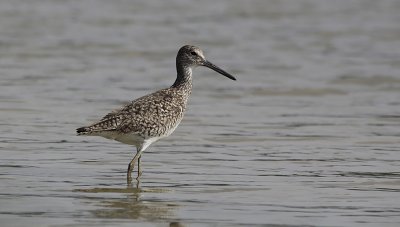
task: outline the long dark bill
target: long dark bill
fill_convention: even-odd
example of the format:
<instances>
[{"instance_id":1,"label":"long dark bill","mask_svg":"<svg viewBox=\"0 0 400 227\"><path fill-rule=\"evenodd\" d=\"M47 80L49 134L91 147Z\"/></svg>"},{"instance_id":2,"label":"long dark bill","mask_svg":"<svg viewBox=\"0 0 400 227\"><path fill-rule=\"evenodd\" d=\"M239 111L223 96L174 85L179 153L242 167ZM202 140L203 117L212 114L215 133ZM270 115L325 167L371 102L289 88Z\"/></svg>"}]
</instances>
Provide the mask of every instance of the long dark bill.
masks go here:
<instances>
[{"instance_id":1,"label":"long dark bill","mask_svg":"<svg viewBox=\"0 0 400 227\"><path fill-rule=\"evenodd\" d=\"M208 61L205 61L203 64L203 66L207 67L227 77L233 80L236 80L236 78L230 74L226 72L217 66Z\"/></svg>"}]
</instances>

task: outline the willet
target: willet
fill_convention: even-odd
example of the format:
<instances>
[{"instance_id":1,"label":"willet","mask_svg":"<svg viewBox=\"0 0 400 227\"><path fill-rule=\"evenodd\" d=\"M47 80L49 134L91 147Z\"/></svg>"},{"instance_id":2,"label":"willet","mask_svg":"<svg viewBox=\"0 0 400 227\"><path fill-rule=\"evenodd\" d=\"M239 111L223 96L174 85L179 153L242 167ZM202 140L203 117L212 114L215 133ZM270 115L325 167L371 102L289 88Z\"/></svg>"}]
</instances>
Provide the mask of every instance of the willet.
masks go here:
<instances>
[{"instance_id":1,"label":"willet","mask_svg":"<svg viewBox=\"0 0 400 227\"><path fill-rule=\"evenodd\" d=\"M113 111L108 114L99 121L92 124L90 126L78 128L77 135L100 136L109 139L115 140L126 144L135 145L137 150L136 154L128 165L127 176L128 185L131 181L131 173L136 162L138 163L138 170L137 179L138 181L142 173L141 166L141 156L143 151L151 144L162 138L169 136L177 127L183 118L186 108L187 102L192 90L192 69L198 66L205 66L233 80L237 80L233 76L223 70L205 59L203 51L197 47L189 45L184 45L178 52L176 59L177 78L172 86L155 92L137 99L119 109Z\"/></svg>"}]
</instances>

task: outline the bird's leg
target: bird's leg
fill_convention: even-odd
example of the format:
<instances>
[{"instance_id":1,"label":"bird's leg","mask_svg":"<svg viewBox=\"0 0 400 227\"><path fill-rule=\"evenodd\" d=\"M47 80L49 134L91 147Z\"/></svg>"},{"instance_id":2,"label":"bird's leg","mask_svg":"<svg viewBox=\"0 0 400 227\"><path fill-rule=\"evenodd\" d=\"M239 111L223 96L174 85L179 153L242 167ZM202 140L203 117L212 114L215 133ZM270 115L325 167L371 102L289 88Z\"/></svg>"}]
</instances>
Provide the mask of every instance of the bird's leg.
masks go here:
<instances>
[{"instance_id":1,"label":"bird's leg","mask_svg":"<svg viewBox=\"0 0 400 227\"><path fill-rule=\"evenodd\" d=\"M132 180L131 174L132 170L133 172L134 166L136 162L140 157L142 152L142 150L138 150L136 154L129 164L128 166L127 175L127 180L128 184L130 184Z\"/></svg>"},{"instance_id":2,"label":"bird's leg","mask_svg":"<svg viewBox=\"0 0 400 227\"><path fill-rule=\"evenodd\" d=\"M134 167L134 163L131 161L128 165L127 176L127 180L128 184L130 184L132 180L131 175L131 173Z\"/></svg>"},{"instance_id":3,"label":"bird's leg","mask_svg":"<svg viewBox=\"0 0 400 227\"><path fill-rule=\"evenodd\" d=\"M139 180L140 176L142 175L141 164L141 154L138 158L138 171L137 178L135 179Z\"/></svg>"}]
</instances>

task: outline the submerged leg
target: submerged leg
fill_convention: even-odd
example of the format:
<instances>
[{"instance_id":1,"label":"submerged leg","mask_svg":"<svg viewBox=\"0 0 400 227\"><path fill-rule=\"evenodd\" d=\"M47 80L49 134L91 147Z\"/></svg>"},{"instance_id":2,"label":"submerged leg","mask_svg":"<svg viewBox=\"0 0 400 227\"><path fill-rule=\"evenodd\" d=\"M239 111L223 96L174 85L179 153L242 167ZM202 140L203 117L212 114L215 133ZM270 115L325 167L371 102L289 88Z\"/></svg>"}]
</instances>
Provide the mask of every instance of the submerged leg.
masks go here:
<instances>
[{"instance_id":1,"label":"submerged leg","mask_svg":"<svg viewBox=\"0 0 400 227\"><path fill-rule=\"evenodd\" d=\"M131 173L134 168L135 163L138 162L138 174L137 181L139 181L139 179L142 173L140 164L141 156L142 152L154 141L147 141L146 140L138 147L137 148L137 152L133 159L131 161L128 166L127 177L127 183L130 184L132 180Z\"/></svg>"},{"instance_id":2,"label":"submerged leg","mask_svg":"<svg viewBox=\"0 0 400 227\"><path fill-rule=\"evenodd\" d=\"M141 154L138 158L138 169L137 178L135 179L139 180L140 176L142 175L141 164Z\"/></svg>"},{"instance_id":3,"label":"submerged leg","mask_svg":"<svg viewBox=\"0 0 400 227\"><path fill-rule=\"evenodd\" d=\"M128 166L127 175L127 180L128 184L131 183L132 180L131 173L133 171L135 163L137 162L140 157L142 152L144 151L142 150L138 150L136 154L129 164Z\"/></svg>"}]
</instances>

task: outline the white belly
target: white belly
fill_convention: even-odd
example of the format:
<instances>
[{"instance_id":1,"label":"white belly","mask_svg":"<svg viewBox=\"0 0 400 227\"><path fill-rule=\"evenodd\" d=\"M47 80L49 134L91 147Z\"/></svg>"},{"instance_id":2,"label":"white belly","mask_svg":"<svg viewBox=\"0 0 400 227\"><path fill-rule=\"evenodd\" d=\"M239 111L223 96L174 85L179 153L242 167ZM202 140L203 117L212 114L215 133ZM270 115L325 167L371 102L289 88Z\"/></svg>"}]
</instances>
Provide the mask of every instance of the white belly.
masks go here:
<instances>
[{"instance_id":1,"label":"white belly","mask_svg":"<svg viewBox=\"0 0 400 227\"><path fill-rule=\"evenodd\" d=\"M142 137L132 133L130 134L120 134L109 132L104 132L100 134L97 135L108 139L115 140L122 143L137 146L135 147L139 150L144 150L151 144L164 137L166 136L156 137L146 138L146 139Z\"/></svg>"},{"instance_id":2,"label":"white belly","mask_svg":"<svg viewBox=\"0 0 400 227\"><path fill-rule=\"evenodd\" d=\"M120 134L115 132L105 131L98 133L94 134L90 134L93 135L100 136L108 139L115 140L122 143L136 146L138 150L143 150L145 149L151 144L162 138L166 137L173 133L178 126L181 120L179 120L175 126L166 132L166 134L157 137L143 138L143 137L133 133L127 134Z\"/></svg>"}]
</instances>

